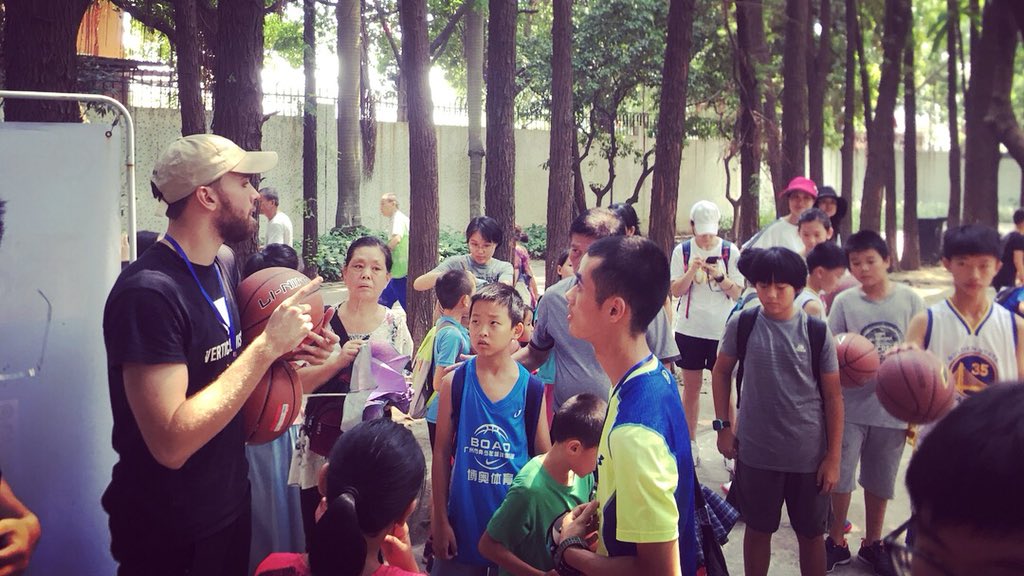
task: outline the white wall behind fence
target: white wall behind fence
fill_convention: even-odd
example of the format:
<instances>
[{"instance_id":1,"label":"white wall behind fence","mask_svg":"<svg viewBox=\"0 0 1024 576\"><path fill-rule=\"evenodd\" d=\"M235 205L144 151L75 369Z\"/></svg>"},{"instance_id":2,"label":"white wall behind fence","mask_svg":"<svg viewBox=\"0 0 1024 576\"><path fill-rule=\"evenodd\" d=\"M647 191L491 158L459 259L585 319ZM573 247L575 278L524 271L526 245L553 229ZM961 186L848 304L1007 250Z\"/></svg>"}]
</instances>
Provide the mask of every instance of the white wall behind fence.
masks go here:
<instances>
[{"instance_id":1,"label":"white wall behind fence","mask_svg":"<svg viewBox=\"0 0 1024 576\"><path fill-rule=\"evenodd\" d=\"M363 179L361 190L362 222L371 229L383 228L378 209L380 195L389 191L397 195L403 207L409 206L408 128L404 123L379 122L376 167L372 177ZM702 198L718 202L727 218L733 213L726 196L726 175L723 159L728 143L722 140L688 141L683 152L676 229L686 232L690 205ZM264 126L263 149L279 151L281 163L265 176L264 186L275 186L281 195L282 209L291 216L299 239L301 226L302 166L302 119L295 116L274 116ZM164 230L165 223L149 193L149 178L155 158L163 147L180 134L179 111L170 109L137 108L133 110L139 134L137 152L137 188L140 201L139 229ZM545 130L516 130L516 220L523 225L546 223L548 171L544 167L548 159L549 133ZM469 164L466 127L438 126L438 144L441 226L462 229L468 220ZM319 106L318 144L319 233L324 233L334 226L337 197L337 141L333 105ZM919 188L919 213L921 217L945 216L948 203L948 153L922 150L918 154ZM1008 157L1000 164L1000 206L1006 219L1020 200L1021 170ZM611 193L603 202L621 201L630 196L643 169L632 155L617 160L617 176ZM589 183L604 184L607 180L607 165L595 147L584 166L584 175ZM838 190L840 177L840 151L825 150L825 182ZM646 231L650 206L651 177L644 184L636 207ZM863 149L855 154L855 198L860 198L866 162ZM773 212L769 177L766 172L762 178L762 213ZM737 197L739 182L739 156L730 161L732 197ZM653 145L653 139L624 135L639 149ZM897 179L902 199L903 157L897 153ZM588 205L594 205L595 198L588 188Z\"/></svg>"}]
</instances>

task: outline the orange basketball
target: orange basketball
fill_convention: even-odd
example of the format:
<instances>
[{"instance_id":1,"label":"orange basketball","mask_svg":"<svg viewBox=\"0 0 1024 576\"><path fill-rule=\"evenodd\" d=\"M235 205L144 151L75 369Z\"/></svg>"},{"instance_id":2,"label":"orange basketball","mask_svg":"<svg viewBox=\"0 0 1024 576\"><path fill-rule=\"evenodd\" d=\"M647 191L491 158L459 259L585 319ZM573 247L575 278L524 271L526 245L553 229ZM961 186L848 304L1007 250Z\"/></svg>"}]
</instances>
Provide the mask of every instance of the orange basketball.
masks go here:
<instances>
[{"instance_id":1,"label":"orange basketball","mask_svg":"<svg viewBox=\"0 0 1024 576\"><path fill-rule=\"evenodd\" d=\"M871 380L877 373L880 363L880 359L875 346L864 336L854 333L842 333L835 336L841 383L843 387L854 388L862 386Z\"/></svg>"},{"instance_id":2,"label":"orange basketball","mask_svg":"<svg viewBox=\"0 0 1024 576\"><path fill-rule=\"evenodd\" d=\"M236 289L236 299L239 306L244 344L251 342L264 331L267 321L275 309L296 290L309 282L309 278L296 270L283 267L272 267L258 271L242 281ZM310 314L314 328L319 327L323 320L324 310L322 297L319 288L305 297L302 302L311 306Z\"/></svg>"},{"instance_id":3,"label":"orange basketball","mask_svg":"<svg viewBox=\"0 0 1024 576\"><path fill-rule=\"evenodd\" d=\"M300 407L303 394L300 377L288 362L276 361L261 379L241 409L246 440L250 444L263 444L274 440L286 432L295 419Z\"/></svg>"},{"instance_id":4,"label":"orange basketball","mask_svg":"<svg viewBox=\"0 0 1024 576\"><path fill-rule=\"evenodd\" d=\"M945 376L945 369L941 361L929 352L918 349L909 349L889 354L878 369L876 394L883 407L893 416L908 423L921 424L936 421L947 413L954 405L955 389Z\"/></svg>"}]
</instances>

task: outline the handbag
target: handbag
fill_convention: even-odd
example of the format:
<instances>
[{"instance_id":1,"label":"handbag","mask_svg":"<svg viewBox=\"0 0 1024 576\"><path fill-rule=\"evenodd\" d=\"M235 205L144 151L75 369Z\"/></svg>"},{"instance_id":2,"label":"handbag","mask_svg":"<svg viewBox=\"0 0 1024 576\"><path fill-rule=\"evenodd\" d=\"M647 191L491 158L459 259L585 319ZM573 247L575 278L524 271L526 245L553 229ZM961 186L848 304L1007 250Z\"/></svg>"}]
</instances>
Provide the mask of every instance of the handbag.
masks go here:
<instances>
[{"instance_id":1,"label":"handbag","mask_svg":"<svg viewBox=\"0 0 1024 576\"><path fill-rule=\"evenodd\" d=\"M326 382L313 391L314 396L308 398L305 409L305 418L302 431L309 437L309 449L316 454L327 457L342 432L342 424L344 412L345 396L337 396L317 397L318 394L341 394L350 392L352 369L350 365L341 370ZM349 335L336 314L331 321L331 327L343 343L349 340Z\"/></svg>"}]
</instances>

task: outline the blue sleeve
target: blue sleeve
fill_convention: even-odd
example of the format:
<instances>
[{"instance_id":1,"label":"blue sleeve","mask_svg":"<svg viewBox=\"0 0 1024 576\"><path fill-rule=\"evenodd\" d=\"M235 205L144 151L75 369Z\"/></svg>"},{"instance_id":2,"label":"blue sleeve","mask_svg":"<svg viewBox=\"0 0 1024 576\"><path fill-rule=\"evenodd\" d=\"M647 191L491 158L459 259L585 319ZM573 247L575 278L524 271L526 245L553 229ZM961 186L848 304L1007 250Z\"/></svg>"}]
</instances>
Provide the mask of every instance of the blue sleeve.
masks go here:
<instances>
[{"instance_id":1,"label":"blue sleeve","mask_svg":"<svg viewBox=\"0 0 1024 576\"><path fill-rule=\"evenodd\" d=\"M451 327L439 329L435 337L434 348L434 365L444 367L453 365L459 361L459 356L463 351L463 339L458 329Z\"/></svg>"}]
</instances>

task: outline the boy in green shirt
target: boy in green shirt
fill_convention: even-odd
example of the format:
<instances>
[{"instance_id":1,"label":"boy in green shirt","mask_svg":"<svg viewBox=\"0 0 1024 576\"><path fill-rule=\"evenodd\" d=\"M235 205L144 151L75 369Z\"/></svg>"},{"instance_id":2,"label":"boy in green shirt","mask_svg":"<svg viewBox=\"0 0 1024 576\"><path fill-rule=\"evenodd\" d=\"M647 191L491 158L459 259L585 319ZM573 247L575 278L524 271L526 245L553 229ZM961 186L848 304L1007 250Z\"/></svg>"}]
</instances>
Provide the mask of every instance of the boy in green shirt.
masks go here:
<instances>
[{"instance_id":1,"label":"boy in green shirt","mask_svg":"<svg viewBox=\"0 0 1024 576\"><path fill-rule=\"evenodd\" d=\"M499 576L543 576L550 573L554 567L547 540L551 524L564 513L590 500L594 485L593 472L596 467L598 449L607 405L605 401L592 394L580 394L569 398L555 415L551 427L552 448L548 453L533 458L517 475L503 503L493 516L479 542L479 552L500 566Z\"/></svg>"}]
</instances>

